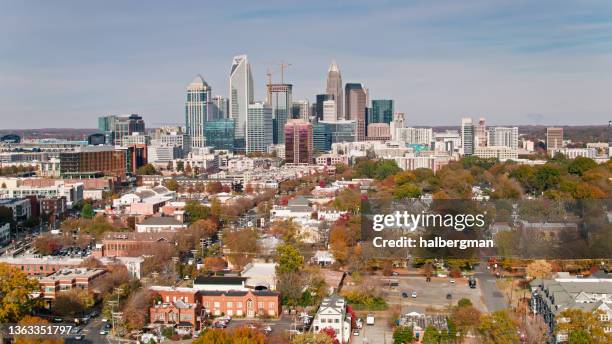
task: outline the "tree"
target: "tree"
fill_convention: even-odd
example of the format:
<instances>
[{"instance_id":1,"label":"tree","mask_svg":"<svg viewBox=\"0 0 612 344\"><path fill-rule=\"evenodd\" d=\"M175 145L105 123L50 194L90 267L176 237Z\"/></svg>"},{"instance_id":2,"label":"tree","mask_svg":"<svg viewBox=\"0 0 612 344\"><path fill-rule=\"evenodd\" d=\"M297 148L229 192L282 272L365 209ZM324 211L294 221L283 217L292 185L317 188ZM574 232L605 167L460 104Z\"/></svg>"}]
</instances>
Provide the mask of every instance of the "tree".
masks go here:
<instances>
[{"instance_id":1,"label":"tree","mask_svg":"<svg viewBox=\"0 0 612 344\"><path fill-rule=\"evenodd\" d=\"M557 316L558 320L556 330L556 334L567 334L569 338L568 343L583 343L587 344L604 343L608 343L612 342L612 333L605 333L604 328L612 326L612 320L600 321L600 316L604 314L602 311L590 312L579 309L571 308L563 311Z\"/></svg>"},{"instance_id":2,"label":"tree","mask_svg":"<svg viewBox=\"0 0 612 344\"><path fill-rule=\"evenodd\" d=\"M34 243L34 246L40 255L50 255L61 248L61 243L58 237L50 234L44 234L38 237L37 237Z\"/></svg>"},{"instance_id":3,"label":"tree","mask_svg":"<svg viewBox=\"0 0 612 344\"><path fill-rule=\"evenodd\" d=\"M276 270L277 274L279 274L299 271L302 266L304 262L304 258L297 249L289 244L282 244L277 247L277 257L276 257L278 265L277 264Z\"/></svg>"},{"instance_id":4,"label":"tree","mask_svg":"<svg viewBox=\"0 0 612 344\"><path fill-rule=\"evenodd\" d=\"M394 190L393 194L396 199L413 198L419 198L421 195L421 191L419 187L414 184L410 183L406 183L404 184L399 186Z\"/></svg>"},{"instance_id":5,"label":"tree","mask_svg":"<svg viewBox=\"0 0 612 344\"><path fill-rule=\"evenodd\" d=\"M92 205L89 203L85 203L81 211L81 217L85 218L86 219L92 219L94 216L94 211Z\"/></svg>"},{"instance_id":6,"label":"tree","mask_svg":"<svg viewBox=\"0 0 612 344\"><path fill-rule=\"evenodd\" d=\"M238 230L226 230L223 234L224 245L230 250L228 257L230 261L234 265L239 269L241 269L255 257L259 250L257 241L258 235L256 231L250 228L245 228Z\"/></svg>"},{"instance_id":7,"label":"tree","mask_svg":"<svg viewBox=\"0 0 612 344\"><path fill-rule=\"evenodd\" d=\"M29 279L25 273L4 263L0 263L0 323L13 323L18 321L25 315L30 313L34 307L39 306L39 299L31 297L31 294L40 290L38 282L33 279Z\"/></svg>"},{"instance_id":8,"label":"tree","mask_svg":"<svg viewBox=\"0 0 612 344\"><path fill-rule=\"evenodd\" d=\"M500 344L510 344L519 342L519 337L517 333L517 326L515 322L506 311L499 311L481 316L480 323L477 328L485 343Z\"/></svg>"},{"instance_id":9,"label":"tree","mask_svg":"<svg viewBox=\"0 0 612 344\"><path fill-rule=\"evenodd\" d=\"M393 333L393 343L396 344L406 344L410 343L414 340L413 331L412 327L408 326L399 326L397 327L396 327Z\"/></svg>"},{"instance_id":10,"label":"tree","mask_svg":"<svg viewBox=\"0 0 612 344\"><path fill-rule=\"evenodd\" d=\"M378 180L383 180L388 177L396 174L402 170L396 164L395 160L383 160L378 162L375 171L374 177Z\"/></svg>"},{"instance_id":11,"label":"tree","mask_svg":"<svg viewBox=\"0 0 612 344\"><path fill-rule=\"evenodd\" d=\"M450 317L450 321L462 335L466 334L470 331L475 329L479 326L480 322L481 312L477 309L471 305L471 301L467 299L463 299L459 301L459 306L453 308Z\"/></svg>"},{"instance_id":12,"label":"tree","mask_svg":"<svg viewBox=\"0 0 612 344\"><path fill-rule=\"evenodd\" d=\"M164 184L170 191L178 191L179 187L179 185L177 181L173 179L169 179L165 181Z\"/></svg>"},{"instance_id":13,"label":"tree","mask_svg":"<svg viewBox=\"0 0 612 344\"><path fill-rule=\"evenodd\" d=\"M154 175L158 173L155 168L152 164L145 164L137 169L137 174L140 175Z\"/></svg>"},{"instance_id":14,"label":"tree","mask_svg":"<svg viewBox=\"0 0 612 344\"><path fill-rule=\"evenodd\" d=\"M292 340L291 344L333 344L332 340L327 334L321 333L306 333L297 336Z\"/></svg>"},{"instance_id":15,"label":"tree","mask_svg":"<svg viewBox=\"0 0 612 344\"><path fill-rule=\"evenodd\" d=\"M199 220L208 218L210 215L210 208L201 204L200 202L193 200L188 202L185 206L185 211L188 218L191 223L195 222Z\"/></svg>"},{"instance_id":16,"label":"tree","mask_svg":"<svg viewBox=\"0 0 612 344\"><path fill-rule=\"evenodd\" d=\"M239 328L225 330L219 329L209 329L192 342L194 344L208 344L212 343L225 344L265 344L265 338L264 334L256 330L245 327L237 327Z\"/></svg>"},{"instance_id":17,"label":"tree","mask_svg":"<svg viewBox=\"0 0 612 344\"><path fill-rule=\"evenodd\" d=\"M599 165L595 161L589 158L585 157L577 157L569 163L568 167L568 172L572 174L576 174L581 176L587 171L597 167Z\"/></svg>"},{"instance_id":18,"label":"tree","mask_svg":"<svg viewBox=\"0 0 612 344\"><path fill-rule=\"evenodd\" d=\"M204 260L204 269L205 269L209 271L220 271L226 268L227 268L228 264L227 263L223 258L211 256L212 257L206 257Z\"/></svg>"},{"instance_id":19,"label":"tree","mask_svg":"<svg viewBox=\"0 0 612 344\"><path fill-rule=\"evenodd\" d=\"M34 336L32 337L28 336L16 336L14 343L17 344L64 344L64 339L51 336L38 337ZM49 323L48 320L41 318L27 315L20 320L18 324L22 326L35 325L44 325Z\"/></svg>"},{"instance_id":20,"label":"tree","mask_svg":"<svg viewBox=\"0 0 612 344\"><path fill-rule=\"evenodd\" d=\"M88 293L87 291L78 289L71 289L73 290L65 291L60 293L56 296L53 308L55 312L63 316L70 316L75 315L89 308L94 305L94 301L93 296Z\"/></svg>"},{"instance_id":21,"label":"tree","mask_svg":"<svg viewBox=\"0 0 612 344\"><path fill-rule=\"evenodd\" d=\"M336 338L336 333L334 329L330 327L327 327L320 330L320 333L326 334L328 336L332 339L332 343L335 344L339 344L339 340L337 339Z\"/></svg>"},{"instance_id":22,"label":"tree","mask_svg":"<svg viewBox=\"0 0 612 344\"><path fill-rule=\"evenodd\" d=\"M552 271L552 265L544 260L535 260L535 261L526 266L526 272L527 276L534 279L539 278L544 278L550 275Z\"/></svg>"},{"instance_id":23,"label":"tree","mask_svg":"<svg viewBox=\"0 0 612 344\"><path fill-rule=\"evenodd\" d=\"M131 330L135 330L143 328L148 323L149 313L149 308L153 301L153 295L149 289L139 289L130 295L123 309L125 324L126 327Z\"/></svg>"}]
</instances>

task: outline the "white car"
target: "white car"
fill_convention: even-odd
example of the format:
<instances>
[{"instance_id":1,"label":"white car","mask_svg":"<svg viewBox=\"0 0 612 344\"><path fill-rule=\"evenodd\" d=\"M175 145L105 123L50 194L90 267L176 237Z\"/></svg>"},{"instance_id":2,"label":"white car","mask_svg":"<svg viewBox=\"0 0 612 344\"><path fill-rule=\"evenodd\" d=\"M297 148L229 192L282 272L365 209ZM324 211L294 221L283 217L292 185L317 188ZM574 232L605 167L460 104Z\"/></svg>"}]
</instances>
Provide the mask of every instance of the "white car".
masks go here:
<instances>
[{"instance_id":1,"label":"white car","mask_svg":"<svg viewBox=\"0 0 612 344\"><path fill-rule=\"evenodd\" d=\"M415 291L413 291L411 295L413 299L414 298L417 298L417 292Z\"/></svg>"},{"instance_id":2,"label":"white car","mask_svg":"<svg viewBox=\"0 0 612 344\"><path fill-rule=\"evenodd\" d=\"M455 283L455 279L450 279L450 283L453 284Z\"/></svg>"},{"instance_id":3,"label":"white car","mask_svg":"<svg viewBox=\"0 0 612 344\"><path fill-rule=\"evenodd\" d=\"M354 330L353 335L355 336L359 336L360 334L359 330Z\"/></svg>"}]
</instances>

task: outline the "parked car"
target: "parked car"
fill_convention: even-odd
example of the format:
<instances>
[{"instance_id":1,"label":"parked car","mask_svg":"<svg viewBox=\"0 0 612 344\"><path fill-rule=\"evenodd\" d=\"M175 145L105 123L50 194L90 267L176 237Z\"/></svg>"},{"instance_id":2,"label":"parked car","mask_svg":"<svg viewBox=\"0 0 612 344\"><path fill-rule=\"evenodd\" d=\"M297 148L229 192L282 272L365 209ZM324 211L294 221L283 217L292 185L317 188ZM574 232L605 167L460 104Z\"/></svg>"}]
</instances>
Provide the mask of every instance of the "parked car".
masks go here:
<instances>
[{"instance_id":1,"label":"parked car","mask_svg":"<svg viewBox=\"0 0 612 344\"><path fill-rule=\"evenodd\" d=\"M402 292L402 297L404 298L408 298L409 296L407 292Z\"/></svg>"},{"instance_id":2,"label":"parked car","mask_svg":"<svg viewBox=\"0 0 612 344\"><path fill-rule=\"evenodd\" d=\"M448 300L451 300L452 298L452 294L450 293L449 292L446 296L447 301Z\"/></svg>"},{"instance_id":3,"label":"parked car","mask_svg":"<svg viewBox=\"0 0 612 344\"><path fill-rule=\"evenodd\" d=\"M353 332L354 337L355 336L359 336L360 335L360 331L357 329L356 328Z\"/></svg>"},{"instance_id":4,"label":"parked car","mask_svg":"<svg viewBox=\"0 0 612 344\"><path fill-rule=\"evenodd\" d=\"M366 318L366 324L369 325L374 325L375 321L375 318L373 314L368 314Z\"/></svg>"},{"instance_id":5,"label":"parked car","mask_svg":"<svg viewBox=\"0 0 612 344\"><path fill-rule=\"evenodd\" d=\"M453 284L456 282L455 279L450 279L450 283Z\"/></svg>"},{"instance_id":6,"label":"parked car","mask_svg":"<svg viewBox=\"0 0 612 344\"><path fill-rule=\"evenodd\" d=\"M413 299L414 298L417 298L417 292L415 291L413 291L411 295Z\"/></svg>"},{"instance_id":7,"label":"parked car","mask_svg":"<svg viewBox=\"0 0 612 344\"><path fill-rule=\"evenodd\" d=\"M108 331L106 327L104 326L102 326L99 331L99 334L102 335L107 335L108 333Z\"/></svg>"}]
</instances>

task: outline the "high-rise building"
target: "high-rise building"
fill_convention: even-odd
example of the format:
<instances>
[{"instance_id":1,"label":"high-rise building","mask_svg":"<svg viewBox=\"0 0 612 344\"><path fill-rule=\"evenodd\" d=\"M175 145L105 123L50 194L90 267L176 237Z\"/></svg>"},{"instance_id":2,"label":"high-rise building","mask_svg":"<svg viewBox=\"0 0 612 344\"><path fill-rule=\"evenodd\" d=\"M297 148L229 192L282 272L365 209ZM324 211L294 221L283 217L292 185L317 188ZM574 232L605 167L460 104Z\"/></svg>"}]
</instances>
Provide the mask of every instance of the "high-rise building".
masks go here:
<instances>
[{"instance_id":1,"label":"high-rise building","mask_svg":"<svg viewBox=\"0 0 612 344\"><path fill-rule=\"evenodd\" d=\"M325 101L330 100L334 100L334 96L329 94L318 94L317 96L316 94L315 115L318 120L323 120L323 106ZM336 117L338 120L337 110L336 108Z\"/></svg>"},{"instance_id":2,"label":"high-rise building","mask_svg":"<svg viewBox=\"0 0 612 344\"><path fill-rule=\"evenodd\" d=\"M346 99L345 103L346 119L354 121L357 123L356 134L356 141L364 141L366 136L366 118L367 96L365 89L361 83L347 83L345 87L345 93Z\"/></svg>"},{"instance_id":3,"label":"high-rise building","mask_svg":"<svg viewBox=\"0 0 612 344\"><path fill-rule=\"evenodd\" d=\"M186 88L185 116L186 130L187 135L190 137L192 147L199 148L206 146L204 132L204 128L207 121L211 120L213 115L212 110L211 89L209 85L204 80L201 75L197 75L190 84Z\"/></svg>"},{"instance_id":4,"label":"high-rise building","mask_svg":"<svg viewBox=\"0 0 612 344\"><path fill-rule=\"evenodd\" d=\"M322 119L323 121L332 122L337 121L337 108L335 100L327 100L323 102L323 115Z\"/></svg>"},{"instance_id":5,"label":"high-rise building","mask_svg":"<svg viewBox=\"0 0 612 344\"><path fill-rule=\"evenodd\" d=\"M518 127L490 127L488 133L489 133L488 146L502 146L511 148L516 149L518 148Z\"/></svg>"},{"instance_id":6,"label":"high-rise building","mask_svg":"<svg viewBox=\"0 0 612 344\"><path fill-rule=\"evenodd\" d=\"M292 84L268 84L268 99L270 99L271 103L273 123L273 144L284 144L284 126L289 118L291 117L290 112L292 108Z\"/></svg>"},{"instance_id":7,"label":"high-rise building","mask_svg":"<svg viewBox=\"0 0 612 344\"><path fill-rule=\"evenodd\" d=\"M549 127L548 129L547 127L546 138L546 142L547 150L562 148L563 146L563 128L559 127Z\"/></svg>"},{"instance_id":8,"label":"high-rise building","mask_svg":"<svg viewBox=\"0 0 612 344\"><path fill-rule=\"evenodd\" d=\"M368 133L367 140L385 141L390 140L390 128L389 124L385 123L369 123L368 126Z\"/></svg>"},{"instance_id":9,"label":"high-rise building","mask_svg":"<svg viewBox=\"0 0 612 344\"><path fill-rule=\"evenodd\" d=\"M208 122L205 128L205 132L206 142L208 147L212 147L216 150L223 150L234 151L234 120L229 118L224 118Z\"/></svg>"},{"instance_id":10,"label":"high-rise building","mask_svg":"<svg viewBox=\"0 0 612 344\"><path fill-rule=\"evenodd\" d=\"M272 108L267 104L263 102L256 102L248 105L247 117L246 146L246 153L257 152L266 152L269 145L273 144L273 131Z\"/></svg>"},{"instance_id":11,"label":"high-rise building","mask_svg":"<svg viewBox=\"0 0 612 344\"><path fill-rule=\"evenodd\" d=\"M312 124L302 120L291 120L286 123L284 128L285 134L285 159L286 163L292 163L296 164L301 163L308 164L312 163L313 153L313 129Z\"/></svg>"},{"instance_id":12,"label":"high-rise building","mask_svg":"<svg viewBox=\"0 0 612 344\"><path fill-rule=\"evenodd\" d=\"M224 119L229 117L229 101L227 98L220 96L214 96L212 102L213 103L212 110L213 113L212 118L213 120Z\"/></svg>"},{"instance_id":13,"label":"high-rise building","mask_svg":"<svg viewBox=\"0 0 612 344\"><path fill-rule=\"evenodd\" d=\"M394 141L398 139L398 134L397 130L404 127L405 116L404 113L400 112L395 112L393 117L393 121L390 124L390 126L391 140L395 140Z\"/></svg>"},{"instance_id":14,"label":"high-rise building","mask_svg":"<svg viewBox=\"0 0 612 344\"><path fill-rule=\"evenodd\" d=\"M331 130L331 126L325 124L320 122L313 124L313 144L314 148L320 152L328 151L331 150L332 138Z\"/></svg>"},{"instance_id":15,"label":"high-rise building","mask_svg":"<svg viewBox=\"0 0 612 344\"><path fill-rule=\"evenodd\" d=\"M124 180L126 176L126 155L124 151L114 149L108 146L88 146L76 151L60 153L59 157L60 161L60 173L63 178L76 178L78 179L95 177L99 175L103 175L115 177L119 180Z\"/></svg>"},{"instance_id":16,"label":"high-rise building","mask_svg":"<svg viewBox=\"0 0 612 344\"><path fill-rule=\"evenodd\" d=\"M478 125L475 126L475 137L476 147L483 147L487 146L487 141L488 137L486 127L486 122L485 118L480 117Z\"/></svg>"},{"instance_id":17,"label":"high-rise building","mask_svg":"<svg viewBox=\"0 0 612 344\"><path fill-rule=\"evenodd\" d=\"M471 118L462 118L461 127L461 135L463 151L463 154L467 156L474 154L474 146L475 142L474 137L474 126Z\"/></svg>"},{"instance_id":18,"label":"high-rise building","mask_svg":"<svg viewBox=\"0 0 612 344\"><path fill-rule=\"evenodd\" d=\"M433 128L417 128L409 127L407 128L397 128L396 133L396 140L412 145L430 145L433 141Z\"/></svg>"},{"instance_id":19,"label":"high-rise building","mask_svg":"<svg viewBox=\"0 0 612 344\"><path fill-rule=\"evenodd\" d=\"M357 129L357 125L356 121L346 120L340 120L332 122L319 121L319 123L328 127L329 132L331 136L331 143L344 142L352 142L356 141L355 136Z\"/></svg>"},{"instance_id":20,"label":"high-rise building","mask_svg":"<svg viewBox=\"0 0 612 344\"><path fill-rule=\"evenodd\" d=\"M294 100L293 102L292 109L291 114L292 112L292 118L295 119L302 119L306 121L310 120L309 119L310 113L310 104L308 100Z\"/></svg>"},{"instance_id":21,"label":"high-rise building","mask_svg":"<svg viewBox=\"0 0 612 344\"><path fill-rule=\"evenodd\" d=\"M248 107L253 101L254 94L253 87L253 79L250 65L246 55L234 56L230 73L229 86L229 117L235 120L235 149L238 151L244 151L246 147L248 112ZM269 130L271 135L272 129Z\"/></svg>"},{"instance_id":22,"label":"high-rise building","mask_svg":"<svg viewBox=\"0 0 612 344\"><path fill-rule=\"evenodd\" d=\"M341 119L345 118L343 110L343 97L342 80L340 71L334 59L328 70L327 78L326 83L326 94L331 95L337 104L337 119ZM316 100L319 102L319 99Z\"/></svg>"},{"instance_id":23,"label":"high-rise building","mask_svg":"<svg viewBox=\"0 0 612 344\"><path fill-rule=\"evenodd\" d=\"M371 123L385 123L390 124L393 119L394 109L394 101L387 99L376 99L372 101Z\"/></svg>"},{"instance_id":24,"label":"high-rise building","mask_svg":"<svg viewBox=\"0 0 612 344\"><path fill-rule=\"evenodd\" d=\"M98 124L99 130L103 132L106 136L106 142L115 145L121 145L124 136L132 135L134 133L145 133L145 123L141 116L136 114L132 114L128 116L116 116L118 115L103 116L98 118Z\"/></svg>"}]
</instances>

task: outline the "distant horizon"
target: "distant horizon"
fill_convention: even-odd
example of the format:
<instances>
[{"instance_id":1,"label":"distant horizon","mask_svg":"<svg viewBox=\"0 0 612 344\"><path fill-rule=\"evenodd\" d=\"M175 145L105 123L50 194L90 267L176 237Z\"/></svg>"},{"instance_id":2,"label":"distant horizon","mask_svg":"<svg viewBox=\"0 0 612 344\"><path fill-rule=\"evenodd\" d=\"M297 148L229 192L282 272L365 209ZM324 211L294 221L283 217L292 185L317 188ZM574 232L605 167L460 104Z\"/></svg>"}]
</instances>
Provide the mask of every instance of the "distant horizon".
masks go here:
<instances>
[{"instance_id":1,"label":"distant horizon","mask_svg":"<svg viewBox=\"0 0 612 344\"><path fill-rule=\"evenodd\" d=\"M2 56L0 63L0 129L15 128L34 129L43 127L80 128L96 126L98 116L128 113L140 113L151 128L161 123L184 123L185 86L199 73L212 88L212 94L227 97L230 68L233 56L247 54L253 70L256 99L265 99L266 70L272 71L273 82L280 82L280 61L291 64L285 71L285 82L295 85L293 99L314 102L316 94L324 93L326 73L332 60L337 62L344 83L361 82L369 89L370 99L394 99L396 111L405 113L407 126L459 125L462 116L485 117L489 123L523 123L527 125L606 125L612 118L612 106L609 93L612 88L612 2L599 0L589 2L544 0L536 2L475 1L461 2L446 0L437 2L357 1L350 2L317 0L297 3L274 1L263 3L247 2L211 4L188 0L179 5L152 0L144 7L138 2L109 1L97 3L63 0L53 2L32 0L4 4L0 17Z\"/></svg>"}]
</instances>

